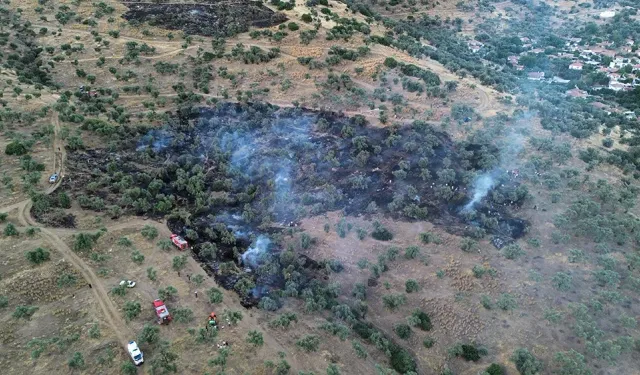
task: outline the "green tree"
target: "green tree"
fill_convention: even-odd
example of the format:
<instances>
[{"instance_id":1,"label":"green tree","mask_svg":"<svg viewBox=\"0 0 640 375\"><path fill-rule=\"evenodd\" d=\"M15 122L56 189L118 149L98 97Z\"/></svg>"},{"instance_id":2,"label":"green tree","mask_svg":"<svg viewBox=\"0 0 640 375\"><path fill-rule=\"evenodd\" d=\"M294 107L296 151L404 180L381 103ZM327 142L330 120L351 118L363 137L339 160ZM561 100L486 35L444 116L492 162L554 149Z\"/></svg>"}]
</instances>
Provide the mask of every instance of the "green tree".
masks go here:
<instances>
[{"instance_id":1,"label":"green tree","mask_svg":"<svg viewBox=\"0 0 640 375\"><path fill-rule=\"evenodd\" d=\"M138 370L136 366L129 360L127 360L121 364L120 369L122 374L125 375L136 375Z\"/></svg>"},{"instance_id":2,"label":"green tree","mask_svg":"<svg viewBox=\"0 0 640 375\"><path fill-rule=\"evenodd\" d=\"M175 256L172 261L172 267L174 270L179 272L181 270L186 266L187 262L187 255L185 254L186 255Z\"/></svg>"},{"instance_id":3,"label":"green tree","mask_svg":"<svg viewBox=\"0 0 640 375\"><path fill-rule=\"evenodd\" d=\"M97 339L101 337L101 334L99 325L96 323L91 326L91 327L88 331L88 335L90 338Z\"/></svg>"},{"instance_id":4,"label":"green tree","mask_svg":"<svg viewBox=\"0 0 640 375\"><path fill-rule=\"evenodd\" d=\"M514 260L525 254L525 253L521 248L519 245L514 243L515 244L508 245L503 248L502 251L503 256L508 259L513 260Z\"/></svg>"},{"instance_id":5,"label":"green tree","mask_svg":"<svg viewBox=\"0 0 640 375\"><path fill-rule=\"evenodd\" d=\"M408 293L417 292L419 289L419 285L417 281L413 279L408 279L405 284L406 292Z\"/></svg>"},{"instance_id":6,"label":"green tree","mask_svg":"<svg viewBox=\"0 0 640 375\"><path fill-rule=\"evenodd\" d=\"M150 240L153 240L158 237L158 230L153 226L149 225L145 225L143 229L142 228L141 233L146 239Z\"/></svg>"},{"instance_id":7,"label":"green tree","mask_svg":"<svg viewBox=\"0 0 640 375\"><path fill-rule=\"evenodd\" d=\"M231 325L235 325L240 321L243 319L242 313L239 311L229 310L225 310L222 315L223 319L227 320Z\"/></svg>"},{"instance_id":8,"label":"green tree","mask_svg":"<svg viewBox=\"0 0 640 375\"><path fill-rule=\"evenodd\" d=\"M552 279L552 285L557 289L561 291L565 292L570 290L572 286L572 275L568 273L561 272L557 272Z\"/></svg>"},{"instance_id":9,"label":"green tree","mask_svg":"<svg viewBox=\"0 0 640 375\"><path fill-rule=\"evenodd\" d=\"M136 250L132 252L131 257L131 258L133 262L139 265L143 263L145 259L145 256L137 250Z\"/></svg>"},{"instance_id":10,"label":"green tree","mask_svg":"<svg viewBox=\"0 0 640 375\"><path fill-rule=\"evenodd\" d=\"M36 306L22 305L18 305L12 315L13 318L18 319L23 318L27 320L29 320L35 313L39 308Z\"/></svg>"},{"instance_id":11,"label":"green tree","mask_svg":"<svg viewBox=\"0 0 640 375\"><path fill-rule=\"evenodd\" d=\"M35 250L26 252L26 256L27 260L34 264L40 264L50 259L50 252L42 248L39 247L35 249Z\"/></svg>"},{"instance_id":12,"label":"green tree","mask_svg":"<svg viewBox=\"0 0 640 375\"><path fill-rule=\"evenodd\" d=\"M160 330L157 325L145 324L142 330L138 336L138 344L147 344L154 345L159 341L160 337Z\"/></svg>"},{"instance_id":13,"label":"green tree","mask_svg":"<svg viewBox=\"0 0 640 375\"><path fill-rule=\"evenodd\" d=\"M179 357L172 349L170 343L166 341L163 341L158 344L150 361L151 373L154 374L158 374L177 373L177 366L176 362Z\"/></svg>"},{"instance_id":14,"label":"green tree","mask_svg":"<svg viewBox=\"0 0 640 375\"><path fill-rule=\"evenodd\" d=\"M296 342L296 345L308 352L313 352L317 351L318 348L320 343L320 339L319 336L315 335L306 335L306 336Z\"/></svg>"},{"instance_id":15,"label":"green tree","mask_svg":"<svg viewBox=\"0 0 640 375\"><path fill-rule=\"evenodd\" d=\"M157 271L152 267L148 267L147 270L147 277L152 281L156 281L157 279Z\"/></svg>"},{"instance_id":16,"label":"green tree","mask_svg":"<svg viewBox=\"0 0 640 375\"><path fill-rule=\"evenodd\" d=\"M175 321L179 323L188 323L194 320L194 316L192 310L188 308L177 308L172 310L172 314Z\"/></svg>"},{"instance_id":17,"label":"green tree","mask_svg":"<svg viewBox=\"0 0 640 375\"><path fill-rule=\"evenodd\" d=\"M525 348L517 348L514 352L510 359L515 365L517 369L521 375L533 375L537 374L541 372L543 367L542 363Z\"/></svg>"},{"instance_id":18,"label":"green tree","mask_svg":"<svg viewBox=\"0 0 640 375\"><path fill-rule=\"evenodd\" d=\"M572 349L566 352L560 352L556 353L554 357L554 361L558 367L557 374L562 375L590 375L593 373L588 369L587 369L584 356Z\"/></svg>"},{"instance_id":19,"label":"green tree","mask_svg":"<svg viewBox=\"0 0 640 375\"><path fill-rule=\"evenodd\" d=\"M157 242L157 246L161 249L165 251L167 251L171 249L173 245L173 243L168 239L162 239Z\"/></svg>"},{"instance_id":20,"label":"green tree","mask_svg":"<svg viewBox=\"0 0 640 375\"><path fill-rule=\"evenodd\" d=\"M99 236L99 233L95 234L85 233L80 233L73 236L74 241L73 244L73 250L81 252L91 250L95 244Z\"/></svg>"},{"instance_id":21,"label":"green tree","mask_svg":"<svg viewBox=\"0 0 640 375\"><path fill-rule=\"evenodd\" d=\"M336 365L332 363L331 365L330 363L326 371L327 375L340 375L340 373L339 369Z\"/></svg>"},{"instance_id":22,"label":"green tree","mask_svg":"<svg viewBox=\"0 0 640 375\"><path fill-rule=\"evenodd\" d=\"M215 303L221 303L223 300L223 294L221 290L220 292L220 289L213 287L207 291L207 293L210 303L214 304Z\"/></svg>"},{"instance_id":23,"label":"green tree","mask_svg":"<svg viewBox=\"0 0 640 375\"><path fill-rule=\"evenodd\" d=\"M262 333L255 330L253 330L248 332L248 336L246 340L248 343L256 347L261 346L264 344L263 334Z\"/></svg>"},{"instance_id":24,"label":"green tree","mask_svg":"<svg viewBox=\"0 0 640 375\"><path fill-rule=\"evenodd\" d=\"M496 302L496 305L503 310L507 311L508 310L513 310L518 307L517 306L517 302L513 296L507 293L503 293L500 297Z\"/></svg>"},{"instance_id":25,"label":"green tree","mask_svg":"<svg viewBox=\"0 0 640 375\"><path fill-rule=\"evenodd\" d=\"M158 290L158 295L160 299L165 300L169 300L169 301L173 300L177 293L178 292L176 288L172 286L167 286L166 288L162 288Z\"/></svg>"},{"instance_id":26,"label":"green tree","mask_svg":"<svg viewBox=\"0 0 640 375\"><path fill-rule=\"evenodd\" d=\"M62 288L75 286L77 283L77 278L74 274L64 273L58 277L57 282L58 287Z\"/></svg>"},{"instance_id":27,"label":"green tree","mask_svg":"<svg viewBox=\"0 0 640 375\"><path fill-rule=\"evenodd\" d=\"M19 233L17 229L14 224L8 222L4 229L4 236L19 236Z\"/></svg>"},{"instance_id":28,"label":"green tree","mask_svg":"<svg viewBox=\"0 0 640 375\"><path fill-rule=\"evenodd\" d=\"M124 314L127 321L129 321L135 318L140 314L141 310L141 306L139 302L137 301L127 301L123 307Z\"/></svg>"},{"instance_id":29,"label":"green tree","mask_svg":"<svg viewBox=\"0 0 640 375\"><path fill-rule=\"evenodd\" d=\"M75 352L72 357L68 362L68 366L73 369L79 369L84 367L85 365L85 361L83 355L79 352Z\"/></svg>"},{"instance_id":30,"label":"green tree","mask_svg":"<svg viewBox=\"0 0 640 375\"><path fill-rule=\"evenodd\" d=\"M408 339L411 335L412 331L408 324L401 323L394 326L394 330L397 335L401 338L404 339Z\"/></svg>"}]
</instances>

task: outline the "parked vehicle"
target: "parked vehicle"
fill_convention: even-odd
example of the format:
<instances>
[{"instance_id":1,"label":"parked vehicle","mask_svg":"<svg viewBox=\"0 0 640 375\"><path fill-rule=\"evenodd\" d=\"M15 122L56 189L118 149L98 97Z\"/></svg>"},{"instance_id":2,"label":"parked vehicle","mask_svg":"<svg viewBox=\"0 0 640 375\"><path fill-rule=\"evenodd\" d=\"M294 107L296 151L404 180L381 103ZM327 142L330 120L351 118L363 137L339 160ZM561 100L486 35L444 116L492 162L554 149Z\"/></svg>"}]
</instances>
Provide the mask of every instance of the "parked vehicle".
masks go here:
<instances>
[{"instance_id":1,"label":"parked vehicle","mask_svg":"<svg viewBox=\"0 0 640 375\"><path fill-rule=\"evenodd\" d=\"M169 323L172 319L172 318L166 306L162 300L158 299L157 299L153 301L154 308L158 319L157 320L158 324L162 324Z\"/></svg>"},{"instance_id":2,"label":"parked vehicle","mask_svg":"<svg viewBox=\"0 0 640 375\"><path fill-rule=\"evenodd\" d=\"M136 342L131 340L128 344L127 348L131 358L136 366L141 365L144 361L143 354L140 350Z\"/></svg>"},{"instance_id":3,"label":"parked vehicle","mask_svg":"<svg viewBox=\"0 0 640 375\"><path fill-rule=\"evenodd\" d=\"M181 237L176 234L172 234L170 238L173 244L181 250L186 250L188 247L188 242Z\"/></svg>"}]
</instances>

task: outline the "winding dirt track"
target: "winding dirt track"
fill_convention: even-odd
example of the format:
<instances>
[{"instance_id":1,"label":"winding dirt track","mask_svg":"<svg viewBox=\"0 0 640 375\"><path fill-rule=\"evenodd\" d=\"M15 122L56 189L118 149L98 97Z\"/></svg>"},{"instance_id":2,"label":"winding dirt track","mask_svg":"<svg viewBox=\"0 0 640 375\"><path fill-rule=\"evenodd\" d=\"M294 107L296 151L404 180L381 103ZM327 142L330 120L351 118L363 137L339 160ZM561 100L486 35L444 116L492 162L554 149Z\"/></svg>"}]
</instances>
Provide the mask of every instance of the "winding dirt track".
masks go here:
<instances>
[{"instance_id":1,"label":"winding dirt track","mask_svg":"<svg viewBox=\"0 0 640 375\"><path fill-rule=\"evenodd\" d=\"M125 348L128 342L127 337L130 337L130 332L116 307L109 297L107 290L100 279L96 276L91 267L87 264L63 241L51 230L43 227L39 227L41 236L47 240L53 247L56 250L62 254L63 258L79 270L83 278L92 286L91 290L104 315L106 322L114 332L119 342ZM0 212L10 212L17 209L17 219L21 226L38 226L38 224L30 215L30 211L32 204L31 200L26 200L18 203L0 207ZM54 150L54 169L59 166L60 170L59 173L62 176L64 162L66 155L64 148L59 142L58 135L60 128L57 113L55 113L53 118L54 128L54 139L53 144ZM48 188L45 192L47 195L53 193L60 185L62 178L60 178L57 183Z\"/></svg>"}]
</instances>

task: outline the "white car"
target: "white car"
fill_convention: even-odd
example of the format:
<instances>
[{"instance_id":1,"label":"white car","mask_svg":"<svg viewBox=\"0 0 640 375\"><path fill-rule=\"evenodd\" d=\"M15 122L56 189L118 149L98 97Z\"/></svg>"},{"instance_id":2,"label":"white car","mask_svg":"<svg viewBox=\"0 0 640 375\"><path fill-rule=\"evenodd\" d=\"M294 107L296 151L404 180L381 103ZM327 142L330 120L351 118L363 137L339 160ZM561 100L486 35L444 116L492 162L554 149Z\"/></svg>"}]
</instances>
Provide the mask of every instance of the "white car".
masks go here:
<instances>
[{"instance_id":1,"label":"white car","mask_svg":"<svg viewBox=\"0 0 640 375\"><path fill-rule=\"evenodd\" d=\"M49 179L49 183L53 184L57 182L59 179L59 174L57 173L55 173L51 175Z\"/></svg>"},{"instance_id":2,"label":"white car","mask_svg":"<svg viewBox=\"0 0 640 375\"><path fill-rule=\"evenodd\" d=\"M123 280L118 284L121 286L125 286L126 284L126 287L131 288L135 287L136 284L135 281L127 280Z\"/></svg>"},{"instance_id":3,"label":"white car","mask_svg":"<svg viewBox=\"0 0 640 375\"><path fill-rule=\"evenodd\" d=\"M136 366L142 364L144 361L143 354L138 347L137 343L134 341L130 341L128 344L128 351L133 361Z\"/></svg>"}]
</instances>

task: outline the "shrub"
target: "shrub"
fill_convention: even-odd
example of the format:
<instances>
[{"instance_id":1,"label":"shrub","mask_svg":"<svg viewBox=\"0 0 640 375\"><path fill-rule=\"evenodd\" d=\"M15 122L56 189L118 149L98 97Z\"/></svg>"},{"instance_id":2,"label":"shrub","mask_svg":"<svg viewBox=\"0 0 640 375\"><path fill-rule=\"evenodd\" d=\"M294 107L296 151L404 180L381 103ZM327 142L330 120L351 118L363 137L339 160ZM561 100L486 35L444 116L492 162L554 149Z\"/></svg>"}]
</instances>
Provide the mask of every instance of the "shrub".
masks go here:
<instances>
[{"instance_id":1,"label":"shrub","mask_svg":"<svg viewBox=\"0 0 640 375\"><path fill-rule=\"evenodd\" d=\"M172 261L172 267L175 271L179 271L181 270L186 266L187 262L187 255L185 254L186 255L175 256Z\"/></svg>"},{"instance_id":2,"label":"shrub","mask_svg":"<svg viewBox=\"0 0 640 375\"><path fill-rule=\"evenodd\" d=\"M75 286L77 283L77 279L75 275L71 274L63 273L63 274L59 276L57 280L57 284L59 288Z\"/></svg>"},{"instance_id":3,"label":"shrub","mask_svg":"<svg viewBox=\"0 0 640 375\"><path fill-rule=\"evenodd\" d=\"M407 294L408 293L417 292L419 289L419 285L417 281L413 279L408 279L405 284Z\"/></svg>"},{"instance_id":4,"label":"shrub","mask_svg":"<svg viewBox=\"0 0 640 375\"><path fill-rule=\"evenodd\" d=\"M125 317L126 320L129 321L135 318L140 314L141 310L141 306L139 302L135 301L127 301L123 307L123 310Z\"/></svg>"},{"instance_id":5,"label":"shrub","mask_svg":"<svg viewBox=\"0 0 640 375\"><path fill-rule=\"evenodd\" d=\"M419 237L422 242L426 244L432 243L436 243L436 244L440 242L440 240L437 235L434 234L429 232L424 232L419 234Z\"/></svg>"},{"instance_id":6,"label":"shrub","mask_svg":"<svg viewBox=\"0 0 640 375\"><path fill-rule=\"evenodd\" d=\"M478 361L480 358L480 354L478 350L475 346L463 344L461 347L462 347L462 352L461 357L468 361Z\"/></svg>"},{"instance_id":7,"label":"shrub","mask_svg":"<svg viewBox=\"0 0 640 375\"><path fill-rule=\"evenodd\" d=\"M145 324L142 330L138 336L138 344L147 344L154 345L159 341L160 337L160 329L157 325Z\"/></svg>"},{"instance_id":8,"label":"shrub","mask_svg":"<svg viewBox=\"0 0 640 375\"><path fill-rule=\"evenodd\" d=\"M502 249L502 253L505 258L512 260L514 260L525 254L525 253L518 244L511 244L506 246Z\"/></svg>"},{"instance_id":9,"label":"shrub","mask_svg":"<svg viewBox=\"0 0 640 375\"><path fill-rule=\"evenodd\" d=\"M149 225L145 225L145 226L141 231L141 233L146 239L151 240L157 238L158 234L158 230L153 226Z\"/></svg>"},{"instance_id":10,"label":"shrub","mask_svg":"<svg viewBox=\"0 0 640 375\"><path fill-rule=\"evenodd\" d=\"M263 297L262 297L259 303L259 308L268 311L276 311L279 307L279 305L276 300L273 299L267 296Z\"/></svg>"},{"instance_id":11,"label":"shrub","mask_svg":"<svg viewBox=\"0 0 640 375\"><path fill-rule=\"evenodd\" d=\"M339 260L335 259L330 259L326 261L326 265L328 269L329 270L336 273L339 273L344 270L344 266L343 265Z\"/></svg>"},{"instance_id":12,"label":"shrub","mask_svg":"<svg viewBox=\"0 0 640 375\"><path fill-rule=\"evenodd\" d=\"M287 26L289 30L294 31L298 30L299 29L299 25L294 22L289 22Z\"/></svg>"},{"instance_id":13,"label":"shrub","mask_svg":"<svg viewBox=\"0 0 640 375\"><path fill-rule=\"evenodd\" d=\"M296 345L308 352L313 352L317 351L318 348L320 343L320 338L316 335L306 335L306 336L296 342Z\"/></svg>"},{"instance_id":14,"label":"shrub","mask_svg":"<svg viewBox=\"0 0 640 375\"><path fill-rule=\"evenodd\" d=\"M8 155L20 156L26 154L28 150L26 146L20 142L18 141L13 141L6 145L5 150L5 154Z\"/></svg>"},{"instance_id":15,"label":"shrub","mask_svg":"<svg viewBox=\"0 0 640 375\"><path fill-rule=\"evenodd\" d=\"M291 322L297 322L297 315L294 313L283 313L269 323L269 326L273 328L277 328L281 327L283 328L287 328L290 326Z\"/></svg>"},{"instance_id":16,"label":"shrub","mask_svg":"<svg viewBox=\"0 0 640 375\"><path fill-rule=\"evenodd\" d=\"M136 250L132 253L131 257L132 261L139 265L143 263L145 258L144 255L137 250Z\"/></svg>"},{"instance_id":17,"label":"shrub","mask_svg":"<svg viewBox=\"0 0 640 375\"><path fill-rule=\"evenodd\" d=\"M376 221L375 223L374 221L374 230L371 232L371 236L375 239L381 241L389 241L393 239L393 234L386 228Z\"/></svg>"},{"instance_id":18,"label":"shrub","mask_svg":"<svg viewBox=\"0 0 640 375\"><path fill-rule=\"evenodd\" d=\"M436 341L434 338L430 337L425 337L423 341L423 346L426 348L432 348Z\"/></svg>"},{"instance_id":19,"label":"shrub","mask_svg":"<svg viewBox=\"0 0 640 375\"><path fill-rule=\"evenodd\" d=\"M302 21L308 23L312 22L312 18L310 14L306 13L301 16Z\"/></svg>"},{"instance_id":20,"label":"shrub","mask_svg":"<svg viewBox=\"0 0 640 375\"><path fill-rule=\"evenodd\" d=\"M616 285L619 281L619 274L614 271L602 269L593 271L593 275L595 280L598 285L602 287L607 286L611 286Z\"/></svg>"},{"instance_id":21,"label":"shrub","mask_svg":"<svg viewBox=\"0 0 640 375\"><path fill-rule=\"evenodd\" d=\"M420 253L420 248L416 246L410 246L405 249L405 258L410 259L415 259Z\"/></svg>"},{"instance_id":22,"label":"shrub","mask_svg":"<svg viewBox=\"0 0 640 375\"><path fill-rule=\"evenodd\" d=\"M85 361L81 352L75 352L72 357L68 362L68 366L71 368L75 369L82 368L85 366Z\"/></svg>"},{"instance_id":23,"label":"shrub","mask_svg":"<svg viewBox=\"0 0 640 375\"><path fill-rule=\"evenodd\" d=\"M418 309L417 309L412 312L412 313L411 317L413 322L415 322L417 327L424 331L428 331L432 329L432 324L430 318L428 314Z\"/></svg>"},{"instance_id":24,"label":"shrub","mask_svg":"<svg viewBox=\"0 0 640 375\"><path fill-rule=\"evenodd\" d=\"M506 375L506 373L504 369L501 365L494 363L493 363L484 371L489 375Z\"/></svg>"},{"instance_id":25,"label":"shrub","mask_svg":"<svg viewBox=\"0 0 640 375\"><path fill-rule=\"evenodd\" d=\"M572 275L567 273L562 272L558 272L553 276L552 281L552 285L557 289L565 292L570 290L572 285Z\"/></svg>"},{"instance_id":26,"label":"shrub","mask_svg":"<svg viewBox=\"0 0 640 375\"><path fill-rule=\"evenodd\" d=\"M559 352L555 354L554 359L559 368L556 374L563 375L591 375L591 371L587 367L585 361L585 357L581 354L572 349L567 352Z\"/></svg>"},{"instance_id":27,"label":"shrub","mask_svg":"<svg viewBox=\"0 0 640 375\"><path fill-rule=\"evenodd\" d=\"M97 339L101 337L101 334L99 326L96 322L95 324L91 326L91 327L88 331L88 335L90 338Z\"/></svg>"},{"instance_id":28,"label":"shrub","mask_svg":"<svg viewBox=\"0 0 640 375\"><path fill-rule=\"evenodd\" d=\"M148 267L147 270L147 277L152 281L156 281L157 279L157 271L152 267Z\"/></svg>"},{"instance_id":29,"label":"shrub","mask_svg":"<svg viewBox=\"0 0 640 375\"><path fill-rule=\"evenodd\" d=\"M223 300L223 293L217 288L213 287L207 291L207 293L210 303L221 303Z\"/></svg>"},{"instance_id":30,"label":"shrub","mask_svg":"<svg viewBox=\"0 0 640 375\"><path fill-rule=\"evenodd\" d=\"M188 308L176 308L172 310L172 314L175 321L179 323L188 323L193 321L194 319L194 315L192 310Z\"/></svg>"},{"instance_id":31,"label":"shrub","mask_svg":"<svg viewBox=\"0 0 640 375\"><path fill-rule=\"evenodd\" d=\"M411 335L411 329L409 325L403 323L395 325L394 330L397 335L401 338L404 339L408 339Z\"/></svg>"},{"instance_id":32,"label":"shrub","mask_svg":"<svg viewBox=\"0 0 640 375\"><path fill-rule=\"evenodd\" d=\"M98 232L94 234L86 233L80 233L73 236L74 241L73 246L73 251L87 251L92 249L101 234L102 233Z\"/></svg>"},{"instance_id":33,"label":"shrub","mask_svg":"<svg viewBox=\"0 0 640 375\"><path fill-rule=\"evenodd\" d=\"M0 298L0 308L6 308L8 305L8 297L3 295L1 295Z\"/></svg>"},{"instance_id":34,"label":"shrub","mask_svg":"<svg viewBox=\"0 0 640 375\"><path fill-rule=\"evenodd\" d=\"M117 245L123 247L127 248L128 247L132 247L133 245L133 243L129 238L125 237L120 237L116 242Z\"/></svg>"},{"instance_id":35,"label":"shrub","mask_svg":"<svg viewBox=\"0 0 640 375\"><path fill-rule=\"evenodd\" d=\"M393 68L397 67L398 63L397 62L394 58L388 57L387 57L384 62L384 65L389 68L393 69Z\"/></svg>"},{"instance_id":36,"label":"shrub","mask_svg":"<svg viewBox=\"0 0 640 375\"><path fill-rule=\"evenodd\" d=\"M199 274L191 277L191 281L198 286L200 286L204 280L204 276L201 274Z\"/></svg>"},{"instance_id":37,"label":"shrub","mask_svg":"<svg viewBox=\"0 0 640 375\"><path fill-rule=\"evenodd\" d=\"M4 231L4 236L19 236L19 233L14 224L10 223L9 223L5 226Z\"/></svg>"},{"instance_id":38,"label":"shrub","mask_svg":"<svg viewBox=\"0 0 640 375\"><path fill-rule=\"evenodd\" d=\"M50 259L50 255L49 251L39 247L32 251L27 252L26 255L27 260L34 264L40 264Z\"/></svg>"},{"instance_id":39,"label":"shrub","mask_svg":"<svg viewBox=\"0 0 640 375\"><path fill-rule=\"evenodd\" d=\"M507 293L503 293L500 297L496 302L496 305L501 309L506 311L507 310L513 310L517 307L517 303L514 297L511 295Z\"/></svg>"},{"instance_id":40,"label":"shrub","mask_svg":"<svg viewBox=\"0 0 640 375\"><path fill-rule=\"evenodd\" d=\"M264 344L263 334L260 332L253 330L248 332L248 336L246 340L248 343L256 347L261 346Z\"/></svg>"},{"instance_id":41,"label":"shrub","mask_svg":"<svg viewBox=\"0 0 640 375\"><path fill-rule=\"evenodd\" d=\"M160 299L165 300L173 300L173 298L177 295L177 291L178 292L176 288L172 286L167 286L166 288L162 288L158 290L158 295Z\"/></svg>"},{"instance_id":42,"label":"shrub","mask_svg":"<svg viewBox=\"0 0 640 375\"><path fill-rule=\"evenodd\" d=\"M602 140L602 145L607 148L608 148L612 147L614 142L613 139L609 138L606 138Z\"/></svg>"},{"instance_id":43,"label":"shrub","mask_svg":"<svg viewBox=\"0 0 640 375\"><path fill-rule=\"evenodd\" d=\"M36 306L22 305L18 305L12 315L13 318L18 319L23 318L27 320L29 320L32 316L39 308Z\"/></svg>"},{"instance_id":44,"label":"shrub","mask_svg":"<svg viewBox=\"0 0 640 375\"><path fill-rule=\"evenodd\" d=\"M472 239L467 238L463 238L461 242L460 249L466 252L474 252L478 250L478 242Z\"/></svg>"},{"instance_id":45,"label":"shrub","mask_svg":"<svg viewBox=\"0 0 640 375\"><path fill-rule=\"evenodd\" d=\"M537 374L541 371L543 367L541 362L530 353L527 349L523 348L517 348L509 359L515 363L517 369L521 375L533 375Z\"/></svg>"},{"instance_id":46,"label":"shrub","mask_svg":"<svg viewBox=\"0 0 640 375\"><path fill-rule=\"evenodd\" d=\"M121 373L124 375L136 375L138 371L137 367L129 360L127 360L121 364L120 369Z\"/></svg>"},{"instance_id":47,"label":"shrub","mask_svg":"<svg viewBox=\"0 0 640 375\"><path fill-rule=\"evenodd\" d=\"M338 368L335 364L331 363L328 367L326 371L326 374L329 375L340 375L340 372Z\"/></svg>"},{"instance_id":48,"label":"shrub","mask_svg":"<svg viewBox=\"0 0 640 375\"><path fill-rule=\"evenodd\" d=\"M110 292L115 295L121 296L125 296L127 292L127 288L126 285L119 285L114 287L113 287Z\"/></svg>"},{"instance_id":49,"label":"shrub","mask_svg":"<svg viewBox=\"0 0 640 375\"><path fill-rule=\"evenodd\" d=\"M223 319L227 320L231 325L235 325L240 321L243 319L242 313L240 311L226 310L225 310L222 315Z\"/></svg>"},{"instance_id":50,"label":"shrub","mask_svg":"<svg viewBox=\"0 0 640 375\"><path fill-rule=\"evenodd\" d=\"M405 304L406 302L406 296L405 296L401 294L394 294L396 295L390 294L392 295L384 295L382 298L384 306L391 310L393 310L400 306Z\"/></svg>"},{"instance_id":51,"label":"shrub","mask_svg":"<svg viewBox=\"0 0 640 375\"><path fill-rule=\"evenodd\" d=\"M162 239L157 242L157 246L161 249L165 251L166 251L170 250L173 245L173 243L168 239Z\"/></svg>"},{"instance_id":52,"label":"shrub","mask_svg":"<svg viewBox=\"0 0 640 375\"><path fill-rule=\"evenodd\" d=\"M358 357L362 359L366 359L368 356L368 354L364 347L358 341L354 340L352 342L352 346Z\"/></svg>"},{"instance_id":53,"label":"shrub","mask_svg":"<svg viewBox=\"0 0 640 375\"><path fill-rule=\"evenodd\" d=\"M8 213L4 212L5 213L0 213L0 222L4 222L6 221L8 217Z\"/></svg>"}]
</instances>

